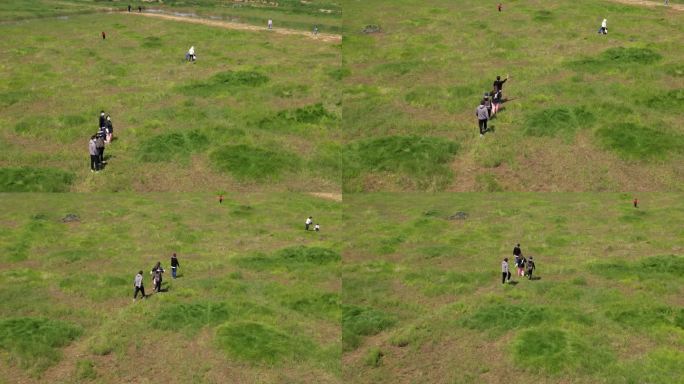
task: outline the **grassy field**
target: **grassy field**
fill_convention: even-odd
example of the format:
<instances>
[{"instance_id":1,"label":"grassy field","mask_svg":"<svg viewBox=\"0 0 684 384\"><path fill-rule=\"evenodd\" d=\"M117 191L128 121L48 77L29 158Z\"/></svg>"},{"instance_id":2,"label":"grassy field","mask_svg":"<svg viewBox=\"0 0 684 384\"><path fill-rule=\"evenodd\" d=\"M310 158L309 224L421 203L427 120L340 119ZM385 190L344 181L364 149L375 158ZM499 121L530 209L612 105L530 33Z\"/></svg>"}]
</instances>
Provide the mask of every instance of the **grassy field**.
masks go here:
<instances>
[{"instance_id":1,"label":"grassy field","mask_svg":"<svg viewBox=\"0 0 684 384\"><path fill-rule=\"evenodd\" d=\"M109 11L126 11L129 3L135 13L140 6L147 12L163 11L178 14L217 18L251 24L265 26L268 19L273 19L276 27L299 29L310 31L313 25L318 25L321 32L336 33L340 31L342 10L339 2L327 0L313 0L304 2L299 0L282 0L275 2L219 0L167 0L162 2L142 1L76 0L53 1L49 0L24 0L13 2L9 1L0 3L0 22L21 19L40 18Z\"/></svg>"},{"instance_id":2,"label":"grassy field","mask_svg":"<svg viewBox=\"0 0 684 384\"><path fill-rule=\"evenodd\" d=\"M399 0L390 2L350 1L345 3L343 59L346 70L343 128L348 143L342 188L347 191L614 191L618 190L677 191L684 189L684 51L680 40L684 32L684 13L670 9L630 6L610 1L579 0L575 1L505 1L503 13L496 12L496 2L478 2L462 0ZM490 123L493 131L480 139L474 113L484 91L490 90L496 75L511 77L504 87L504 95L511 99ZM599 36L596 32L603 18L608 18L609 36ZM380 26L378 33L363 33L366 25Z\"/></svg>"},{"instance_id":3,"label":"grassy field","mask_svg":"<svg viewBox=\"0 0 684 384\"><path fill-rule=\"evenodd\" d=\"M0 166L0 191L219 191L223 190L338 191L340 187L340 56L339 44L316 40L309 37L265 32L239 31L123 14L83 15L0 24L1 48L6 53L0 60ZM111 114L117 139L104 152L109 161L106 171L94 175L88 170L87 140L97 130L97 117L101 108ZM191 65L182 60L189 46L195 45L199 61ZM99 37L102 30L109 34L105 42Z\"/></svg>"},{"instance_id":4,"label":"grassy field","mask_svg":"<svg viewBox=\"0 0 684 384\"><path fill-rule=\"evenodd\" d=\"M640 194L640 208L632 208L632 194L549 194L519 193L497 194L377 194L345 195L344 209L346 246L343 251L343 381L361 383L678 383L684 381L684 302L684 251L682 247L684 206L681 194ZM512 258L512 247L519 242L525 256L536 259L538 281L512 277L517 284L501 285L500 263L504 257Z\"/></svg>"},{"instance_id":5,"label":"grassy field","mask_svg":"<svg viewBox=\"0 0 684 384\"><path fill-rule=\"evenodd\" d=\"M4 194L0 200L0 301L0 383L156 383L253 383L338 382L340 373L340 257L341 203L300 194L229 194L221 206L212 194ZM162 292L142 301L132 302L132 280L139 269L145 271L146 292L153 291L149 271L159 259L167 269ZM181 266L178 280L170 279L169 255L178 251ZM322 232L303 231L303 221L310 214L321 224ZM80 220L66 223L61 220L72 213Z\"/></svg>"}]
</instances>

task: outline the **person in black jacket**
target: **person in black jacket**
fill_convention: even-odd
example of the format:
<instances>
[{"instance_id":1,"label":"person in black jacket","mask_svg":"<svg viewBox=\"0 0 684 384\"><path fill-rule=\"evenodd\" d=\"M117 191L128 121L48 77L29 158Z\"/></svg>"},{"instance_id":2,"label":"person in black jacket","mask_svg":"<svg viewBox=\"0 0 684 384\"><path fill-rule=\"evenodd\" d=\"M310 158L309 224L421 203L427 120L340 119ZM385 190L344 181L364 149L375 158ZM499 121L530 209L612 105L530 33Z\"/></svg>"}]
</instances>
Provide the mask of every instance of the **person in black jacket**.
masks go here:
<instances>
[{"instance_id":1,"label":"person in black jacket","mask_svg":"<svg viewBox=\"0 0 684 384\"><path fill-rule=\"evenodd\" d=\"M102 110L100 113L99 119L99 123L98 128L99 129L103 127L105 127L105 120L106 120L105 116L105 112Z\"/></svg>"},{"instance_id":2,"label":"person in black jacket","mask_svg":"<svg viewBox=\"0 0 684 384\"><path fill-rule=\"evenodd\" d=\"M508 79L508 77L502 81L500 76L497 76L495 81L493 83L494 92L501 93L502 96L503 85Z\"/></svg>"},{"instance_id":3,"label":"person in black jacket","mask_svg":"<svg viewBox=\"0 0 684 384\"><path fill-rule=\"evenodd\" d=\"M531 280L532 280L532 274L533 272L536 268L536 266L533 260L533 257L529 256L531 257L527 260L527 271L528 279Z\"/></svg>"},{"instance_id":4,"label":"person in black jacket","mask_svg":"<svg viewBox=\"0 0 684 384\"><path fill-rule=\"evenodd\" d=\"M152 269L150 273L153 277L154 289L157 292L161 292L162 280L162 275L165 271L164 270L161 266L161 262L157 262L155 266Z\"/></svg>"},{"instance_id":5,"label":"person in black jacket","mask_svg":"<svg viewBox=\"0 0 684 384\"><path fill-rule=\"evenodd\" d=\"M172 270L172 278L175 279L176 279L177 275L177 269L179 268L180 264L177 258L177 257L176 253L173 253L171 257L171 261L170 263Z\"/></svg>"}]
</instances>

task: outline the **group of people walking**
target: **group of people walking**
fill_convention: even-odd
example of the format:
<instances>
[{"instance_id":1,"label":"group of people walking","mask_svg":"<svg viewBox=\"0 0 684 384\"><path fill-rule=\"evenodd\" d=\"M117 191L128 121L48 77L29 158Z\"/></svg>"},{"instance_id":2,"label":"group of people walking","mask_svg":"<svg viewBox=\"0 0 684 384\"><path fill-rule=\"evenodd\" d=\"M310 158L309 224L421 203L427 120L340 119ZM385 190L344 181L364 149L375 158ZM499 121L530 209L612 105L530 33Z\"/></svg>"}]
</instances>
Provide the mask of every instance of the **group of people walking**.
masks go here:
<instances>
[{"instance_id":1,"label":"group of people walking","mask_svg":"<svg viewBox=\"0 0 684 384\"><path fill-rule=\"evenodd\" d=\"M88 147L90 158L90 164L91 172L98 172L103 169L106 163L104 155L105 150L105 146L111 143L113 139L113 126L110 115L103 111L100 112L98 129L97 133L91 136Z\"/></svg>"},{"instance_id":2,"label":"group of people walking","mask_svg":"<svg viewBox=\"0 0 684 384\"><path fill-rule=\"evenodd\" d=\"M514 261L516 269L517 276L522 277L526 277L530 280L532 280L532 275L536 267L535 263L531 255L528 260L524 256L520 247L520 244L516 244L513 250ZM504 284L511 281L511 275L509 263L509 259L505 257L501 264L502 278L502 284Z\"/></svg>"},{"instance_id":3,"label":"group of people walking","mask_svg":"<svg viewBox=\"0 0 684 384\"><path fill-rule=\"evenodd\" d=\"M488 122L498 111L501 104L505 101L503 97L503 84L508 80L508 76L503 81L499 75L493 83L492 91L485 92L479 106L476 109L475 114L478 120L479 131L482 138L488 130Z\"/></svg>"},{"instance_id":4,"label":"group of people walking","mask_svg":"<svg viewBox=\"0 0 684 384\"><path fill-rule=\"evenodd\" d=\"M154 289L157 293L162 291L163 274L165 273L165 269L161 266L161 262L157 262L150 272ZM145 294L143 272L141 269L134 279L134 302L137 298L139 292L144 300L148 295ZM172 278L177 279L177 271L180 266L176 253L172 254L170 263L172 270Z\"/></svg>"}]
</instances>

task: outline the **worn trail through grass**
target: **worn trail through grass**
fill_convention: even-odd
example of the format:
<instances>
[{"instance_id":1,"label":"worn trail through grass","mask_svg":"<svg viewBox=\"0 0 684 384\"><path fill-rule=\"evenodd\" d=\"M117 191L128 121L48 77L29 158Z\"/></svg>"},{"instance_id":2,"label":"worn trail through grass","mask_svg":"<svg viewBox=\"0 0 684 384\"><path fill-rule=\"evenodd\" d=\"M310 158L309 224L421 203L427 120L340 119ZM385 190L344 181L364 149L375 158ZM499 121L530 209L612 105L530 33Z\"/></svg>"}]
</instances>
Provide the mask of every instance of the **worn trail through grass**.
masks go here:
<instances>
[{"instance_id":1,"label":"worn trail through grass","mask_svg":"<svg viewBox=\"0 0 684 384\"><path fill-rule=\"evenodd\" d=\"M664 6L662 1L655 2L657 1L635 0L612 0L612 1L624 4L633 5L655 7ZM675 10L680 11L684 11L684 5L674 4L669 4L668 7Z\"/></svg>"},{"instance_id":2,"label":"worn trail through grass","mask_svg":"<svg viewBox=\"0 0 684 384\"><path fill-rule=\"evenodd\" d=\"M268 31L267 28L251 25L233 22L218 20L213 20L191 16L187 16L173 15L161 13L151 13L147 12L141 13L135 13L131 12L130 15L143 16L198 24L229 29L255 31ZM315 40L326 42L341 42L342 38L341 35L320 33L316 36L310 32L283 28L274 28L269 31L280 34L289 35L296 35L305 36Z\"/></svg>"}]
</instances>

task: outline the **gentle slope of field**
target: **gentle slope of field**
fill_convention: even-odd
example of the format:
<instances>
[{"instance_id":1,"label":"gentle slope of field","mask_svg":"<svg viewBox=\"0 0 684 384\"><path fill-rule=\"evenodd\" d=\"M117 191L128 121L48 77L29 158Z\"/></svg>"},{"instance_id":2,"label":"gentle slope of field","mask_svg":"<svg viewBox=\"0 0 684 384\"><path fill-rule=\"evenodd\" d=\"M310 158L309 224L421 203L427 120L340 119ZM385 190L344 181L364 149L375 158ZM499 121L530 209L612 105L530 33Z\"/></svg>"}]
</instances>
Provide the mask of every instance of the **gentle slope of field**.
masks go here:
<instances>
[{"instance_id":1,"label":"gentle slope of field","mask_svg":"<svg viewBox=\"0 0 684 384\"><path fill-rule=\"evenodd\" d=\"M164 382L175 383L338 382L340 367L340 278L340 203L307 195L287 194L228 194L222 205L210 194L85 195L73 194L4 194L0 200L0 301L0 382L24 383L131 382L141 383ZM162 292L144 301L132 302L133 279L138 270L144 270L147 293L153 290L149 272L157 260L167 269ZM178 251L181 266L178 280L170 279L169 256ZM310 214L321 224L322 232L303 231L303 221ZM70 214L78 215L79 221L62 222Z\"/></svg>"},{"instance_id":2,"label":"gentle slope of field","mask_svg":"<svg viewBox=\"0 0 684 384\"><path fill-rule=\"evenodd\" d=\"M684 32L684 13L672 9L624 5L609 1L506 1L502 12L496 12L496 3L457 0L400 0L389 2L349 2L345 5L343 57L346 69L343 128L348 142L343 184L346 191L452 190L457 191L612 191L617 190L676 191L684 189L684 51L680 40ZM474 112L484 92L489 91L496 76L511 77L504 87L504 96L511 99L490 123L493 131L480 139ZM596 32L603 18L608 18L609 36L599 36ZM363 33L367 25L380 26L378 33Z\"/></svg>"},{"instance_id":3,"label":"gentle slope of field","mask_svg":"<svg viewBox=\"0 0 684 384\"><path fill-rule=\"evenodd\" d=\"M242 31L120 14L69 16L65 19L34 20L0 25L0 32L5 37L0 45L7 54L0 59L0 66L4 69L0 75L0 191L143 191L308 190L338 192L340 183L339 157L341 109L339 105L339 44L316 40L306 36L286 35L264 31ZM93 176L88 169L87 140L97 129L97 117L101 109L111 114L117 139L106 149L107 169ZM194 64L183 62L184 54L194 44L199 60ZM98 36L103 30L109 36L104 41Z\"/></svg>"},{"instance_id":4,"label":"gentle slope of field","mask_svg":"<svg viewBox=\"0 0 684 384\"><path fill-rule=\"evenodd\" d=\"M681 194L641 194L639 209L632 208L632 196L624 194L384 194L344 195L345 234L348 244L343 252L343 381L363 383L637 383L670 384L684 381L684 253L683 232L684 204ZM512 258L512 247L520 241L524 254L537 260L536 280L513 277L517 284L501 285L500 263L504 257Z\"/></svg>"}]
</instances>

